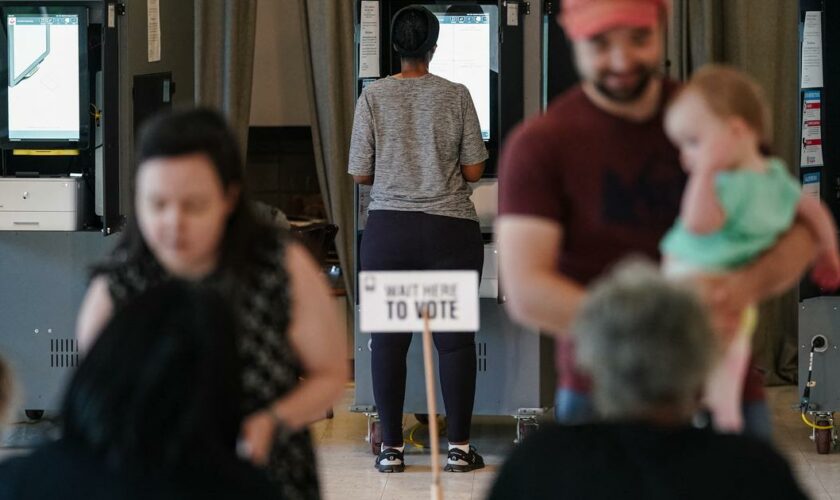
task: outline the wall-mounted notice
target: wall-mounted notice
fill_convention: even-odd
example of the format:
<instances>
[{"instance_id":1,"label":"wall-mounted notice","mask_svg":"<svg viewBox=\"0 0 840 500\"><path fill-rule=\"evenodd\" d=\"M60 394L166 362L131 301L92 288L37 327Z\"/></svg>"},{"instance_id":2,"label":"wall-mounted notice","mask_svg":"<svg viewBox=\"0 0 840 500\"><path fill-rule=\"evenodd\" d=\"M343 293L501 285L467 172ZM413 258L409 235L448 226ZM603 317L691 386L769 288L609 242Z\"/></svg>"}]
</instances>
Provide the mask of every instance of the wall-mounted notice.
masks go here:
<instances>
[{"instance_id":1,"label":"wall-mounted notice","mask_svg":"<svg viewBox=\"0 0 840 500\"><path fill-rule=\"evenodd\" d=\"M359 71L358 78L378 78L380 75L380 26L379 1L367 0L363 0L361 7L360 25L359 64Z\"/></svg>"},{"instance_id":2,"label":"wall-mounted notice","mask_svg":"<svg viewBox=\"0 0 840 500\"><path fill-rule=\"evenodd\" d=\"M821 128L821 91L815 90L804 92L802 122L801 153L800 166L804 167L823 166L823 161L822 141Z\"/></svg>"},{"instance_id":3,"label":"wall-mounted notice","mask_svg":"<svg viewBox=\"0 0 840 500\"><path fill-rule=\"evenodd\" d=\"M507 26L519 26L519 3L516 1L510 1L506 3L507 7Z\"/></svg>"},{"instance_id":4,"label":"wall-mounted notice","mask_svg":"<svg viewBox=\"0 0 840 500\"><path fill-rule=\"evenodd\" d=\"M160 0L147 0L147 33L148 55L148 62L157 62L161 60L161 39Z\"/></svg>"},{"instance_id":5,"label":"wall-mounted notice","mask_svg":"<svg viewBox=\"0 0 840 500\"><path fill-rule=\"evenodd\" d=\"M820 200L820 173L817 172L804 174L802 178L802 186L803 184L802 192L804 196L808 196Z\"/></svg>"},{"instance_id":6,"label":"wall-mounted notice","mask_svg":"<svg viewBox=\"0 0 840 500\"><path fill-rule=\"evenodd\" d=\"M801 59L801 88L819 88L823 87L823 58L822 35L821 11L810 11L806 13L803 30L802 50Z\"/></svg>"}]
</instances>

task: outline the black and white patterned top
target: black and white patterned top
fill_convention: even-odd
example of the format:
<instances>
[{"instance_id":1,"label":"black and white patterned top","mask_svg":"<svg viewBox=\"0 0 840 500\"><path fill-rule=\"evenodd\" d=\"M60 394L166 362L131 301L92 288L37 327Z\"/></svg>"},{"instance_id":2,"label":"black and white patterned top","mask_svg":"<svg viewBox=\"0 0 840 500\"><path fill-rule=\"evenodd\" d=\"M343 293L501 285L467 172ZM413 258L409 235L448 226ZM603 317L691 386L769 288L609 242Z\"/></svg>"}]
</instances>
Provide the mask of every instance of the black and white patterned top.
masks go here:
<instances>
[{"instance_id":1,"label":"black and white patterned top","mask_svg":"<svg viewBox=\"0 0 840 500\"><path fill-rule=\"evenodd\" d=\"M242 359L243 409L246 415L265 407L288 393L296 387L302 374L301 364L290 343L287 332L290 321L290 300L285 262L286 235L280 235L257 254L246 276L216 271L201 282L230 298L240 324L239 352ZM267 471L270 479L276 483L284 500L307 500L320 498L315 457L308 430L292 433L278 428ZM167 272L151 257L150 262L126 263L104 273L115 309L145 290L168 279Z\"/></svg>"}]
</instances>

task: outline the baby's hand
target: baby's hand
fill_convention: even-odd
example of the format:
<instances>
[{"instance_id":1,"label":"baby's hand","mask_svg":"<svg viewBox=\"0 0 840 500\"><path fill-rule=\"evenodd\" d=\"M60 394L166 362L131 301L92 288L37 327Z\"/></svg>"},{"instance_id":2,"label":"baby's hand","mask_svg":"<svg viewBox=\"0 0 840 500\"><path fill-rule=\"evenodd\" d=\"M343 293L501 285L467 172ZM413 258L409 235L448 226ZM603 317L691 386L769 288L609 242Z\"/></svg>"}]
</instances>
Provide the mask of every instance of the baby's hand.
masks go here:
<instances>
[{"instance_id":1,"label":"baby's hand","mask_svg":"<svg viewBox=\"0 0 840 500\"><path fill-rule=\"evenodd\" d=\"M840 288L840 254L835 250L831 250L823 253L818 257L815 265L811 273L811 279L824 291L834 291Z\"/></svg>"},{"instance_id":2,"label":"baby's hand","mask_svg":"<svg viewBox=\"0 0 840 500\"><path fill-rule=\"evenodd\" d=\"M708 175L714 175L718 173L729 169L728 165L722 162L717 161L700 161L697 163L697 167L693 173Z\"/></svg>"}]
</instances>

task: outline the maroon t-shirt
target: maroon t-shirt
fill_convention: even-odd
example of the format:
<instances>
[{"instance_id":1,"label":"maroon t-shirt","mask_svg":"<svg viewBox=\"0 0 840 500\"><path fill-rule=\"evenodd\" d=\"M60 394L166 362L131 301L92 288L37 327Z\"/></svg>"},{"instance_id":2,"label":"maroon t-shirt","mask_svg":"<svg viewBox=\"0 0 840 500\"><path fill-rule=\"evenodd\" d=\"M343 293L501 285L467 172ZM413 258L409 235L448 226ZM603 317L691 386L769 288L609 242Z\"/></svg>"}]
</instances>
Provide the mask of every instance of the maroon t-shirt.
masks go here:
<instances>
[{"instance_id":1,"label":"maroon t-shirt","mask_svg":"<svg viewBox=\"0 0 840 500\"><path fill-rule=\"evenodd\" d=\"M662 110L667 99L678 87L674 81L665 81L662 105L656 116L645 122L633 122L608 113L594 105L579 86L554 99L545 114L527 121L512 132L505 145L499 172L500 213L541 217L558 222L563 228L562 247L558 264L558 271L584 286L628 255L637 254L659 261L659 242L676 219L686 178L679 161L679 153L664 134ZM580 391L589 391L589 380L575 371L572 344L566 339L557 342L558 385ZM753 370L746 382L744 400L762 399L762 376Z\"/></svg>"}]
</instances>

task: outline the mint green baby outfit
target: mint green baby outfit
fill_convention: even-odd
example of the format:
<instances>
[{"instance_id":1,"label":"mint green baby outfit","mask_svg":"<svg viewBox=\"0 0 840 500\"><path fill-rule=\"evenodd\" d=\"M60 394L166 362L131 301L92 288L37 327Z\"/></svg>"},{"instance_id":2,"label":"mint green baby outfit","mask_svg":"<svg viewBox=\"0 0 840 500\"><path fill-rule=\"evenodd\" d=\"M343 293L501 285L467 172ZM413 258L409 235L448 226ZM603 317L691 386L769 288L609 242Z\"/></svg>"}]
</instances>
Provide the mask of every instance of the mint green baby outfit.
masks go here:
<instances>
[{"instance_id":1,"label":"mint green baby outfit","mask_svg":"<svg viewBox=\"0 0 840 500\"><path fill-rule=\"evenodd\" d=\"M708 272L721 272L740 267L750 262L775 244L778 238L791 226L801 194L801 186L788 172L783 162L777 158L769 158L765 172L739 169L717 173L715 180L716 191L720 205L725 214L725 222L718 231L703 235L691 234L678 219L659 246L662 253L682 264Z\"/></svg>"}]
</instances>

